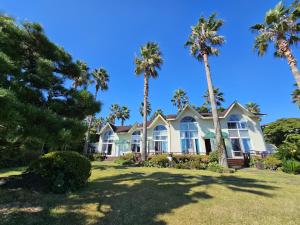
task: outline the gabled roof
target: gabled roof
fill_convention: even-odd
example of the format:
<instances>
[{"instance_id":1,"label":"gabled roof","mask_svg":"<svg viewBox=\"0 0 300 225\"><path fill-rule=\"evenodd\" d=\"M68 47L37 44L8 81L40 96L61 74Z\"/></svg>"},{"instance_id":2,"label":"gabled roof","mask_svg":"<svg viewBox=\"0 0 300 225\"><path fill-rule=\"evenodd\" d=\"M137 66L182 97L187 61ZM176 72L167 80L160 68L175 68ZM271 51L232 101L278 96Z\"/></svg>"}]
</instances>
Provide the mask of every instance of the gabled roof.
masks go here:
<instances>
[{"instance_id":1,"label":"gabled roof","mask_svg":"<svg viewBox=\"0 0 300 225\"><path fill-rule=\"evenodd\" d=\"M183 114L185 110L189 109L193 111L199 118L204 119L212 119L212 113L200 113L196 110L189 104L187 104L183 109L176 114L172 114L163 116L164 115L159 114L155 117L148 121L147 122L147 128L151 127L154 123L154 122L160 118L165 122L179 119L182 114ZM144 125L142 124L135 123L134 125L124 126L117 126L113 124L109 123L108 123L100 130L99 134L100 134L108 127L109 127L116 133L130 133L134 131L135 129L139 129ZM222 112L219 113L219 118L226 118L228 115L233 109L236 106L242 109L248 116L253 117L257 117L262 116L267 114L257 114L253 113L248 110L242 105L236 101L234 101L229 107Z\"/></svg>"}]
</instances>

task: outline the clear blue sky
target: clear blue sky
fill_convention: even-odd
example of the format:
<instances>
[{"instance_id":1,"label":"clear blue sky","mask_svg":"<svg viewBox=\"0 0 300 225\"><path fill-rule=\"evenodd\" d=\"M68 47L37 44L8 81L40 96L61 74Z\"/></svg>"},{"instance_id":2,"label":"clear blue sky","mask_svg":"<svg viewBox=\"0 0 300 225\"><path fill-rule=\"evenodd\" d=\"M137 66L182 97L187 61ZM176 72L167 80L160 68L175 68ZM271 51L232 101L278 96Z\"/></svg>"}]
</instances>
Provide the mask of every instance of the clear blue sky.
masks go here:
<instances>
[{"instance_id":1,"label":"clear blue sky","mask_svg":"<svg viewBox=\"0 0 300 225\"><path fill-rule=\"evenodd\" d=\"M266 56L261 58L252 50L254 35L248 30L251 25L262 21L265 12L276 4L279 0L270 0L266 1L258 0L212 0L208 1L200 0L110 0L45 0L41 1L31 0L22 1L18 0L0 0L0 10L14 17L18 20L27 20L41 23L50 39L70 52L74 58L86 61L91 68L105 67L110 75L109 91L99 94L99 99L104 103L101 115L106 117L110 104L115 103L128 106L131 110L131 119L126 123L131 123L141 120L138 109L143 97L143 77L135 77L133 60L135 55L139 50L139 46L151 40L159 43L165 62L157 79L150 81L150 99L153 109L162 108L165 113L174 113L177 109L169 102L175 89L182 88L186 90L190 99L191 103L201 105L204 101L202 97L206 89L204 66L190 56L188 50L183 47L190 32L190 27L195 24L201 15L206 16L213 12L217 12L219 16L226 21L220 32L226 39L226 43L221 49L221 56L210 59L214 84L225 93L226 106L236 100L244 104L250 101L257 102L261 107L262 112L268 114L261 123L267 123L282 117L299 117L299 110L291 101L291 94L294 81L286 61L282 59L275 59L271 48ZM299 48L293 51L300 62Z\"/></svg>"}]
</instances>

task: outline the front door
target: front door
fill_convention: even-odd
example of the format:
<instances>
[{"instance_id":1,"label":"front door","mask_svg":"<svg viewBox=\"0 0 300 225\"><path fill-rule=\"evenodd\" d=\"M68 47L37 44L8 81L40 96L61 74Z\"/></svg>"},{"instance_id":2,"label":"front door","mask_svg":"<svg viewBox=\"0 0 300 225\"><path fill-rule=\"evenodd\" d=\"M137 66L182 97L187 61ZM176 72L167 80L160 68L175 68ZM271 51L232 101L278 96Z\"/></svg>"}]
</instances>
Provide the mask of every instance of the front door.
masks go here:
<instances>
[{"instance_id":1,"label":"front door","mask_svg":"<svg viewBox=\"0 0 300 225\"><path fill-rule=\"evenodd\" d=\"M206 151L206 155L210 155L209 154L212 150L211 143L210 139L205 139L205 145Z\"/></svg>"}]
</instances>

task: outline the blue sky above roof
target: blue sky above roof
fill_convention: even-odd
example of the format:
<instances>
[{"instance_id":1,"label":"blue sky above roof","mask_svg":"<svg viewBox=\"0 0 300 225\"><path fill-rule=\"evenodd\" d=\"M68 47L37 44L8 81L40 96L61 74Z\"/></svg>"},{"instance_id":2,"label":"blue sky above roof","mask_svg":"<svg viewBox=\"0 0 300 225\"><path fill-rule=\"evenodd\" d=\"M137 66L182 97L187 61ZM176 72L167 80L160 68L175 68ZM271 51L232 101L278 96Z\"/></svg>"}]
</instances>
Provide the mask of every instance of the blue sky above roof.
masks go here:
<instances>
[{"instance_id":1,"label":"blue sky above roof","mask_svg":"<svg viewBox=\"0 0 300 225\"><path fill-rule=\"evenodd\" d=\"M70 52L74 58L86 61L92 69L100 67L106 68L109 72L111 81L107 92L99 93L99 98L104 104L100 116L106 116L111 104L116 103L128 106L131 111L131 118L127 123L133 123L142 119L139 113L139 107L143 97L143 78L135 76L133 60L135 55L139 50L139 46L149 41L155 41L160 45L165 62L157 79L150 81L150 99L153 111L159 107L166 113L176 113L176 107L172 106L171 101L174 90L178 88L185 89L192 104L200 105L204 102L203 95L206 89L204 66L190 56L188 50L183 47L190 32L190 27L195 24L201 15L207 16L216 11L219 17L226 21L220 32L226 39L226 43L221 49L221 55L210 59L214 85L219 88L225 93L226 107L236 100L243 104L252 101L259 104L263 113L267 113L262 122L266 123L282 117L299 117L299 110L296 105L291 103L291 93L293 89L294 79L285 60L273 58L273 48L270 48L265 57L258 57L253 50L254 35L250 32L249 27L254 24L262 22L265 12L274 6L278 1L270 0L266 1L256 0L247 1L233 0L220 1L216 0L206 1L192 0L188 1L178 0L130 0L126 1L118 0L107 0L103 1L91 0L87 1L79 0L51 0L35 1L1 0L0 5L0 11L13 16L18 20L27 20L41 23L50 39ZM293 48L295 55L300 60L299 48ZM288 4L292 1L284 1Z\"/></svg>"}]
</instances>

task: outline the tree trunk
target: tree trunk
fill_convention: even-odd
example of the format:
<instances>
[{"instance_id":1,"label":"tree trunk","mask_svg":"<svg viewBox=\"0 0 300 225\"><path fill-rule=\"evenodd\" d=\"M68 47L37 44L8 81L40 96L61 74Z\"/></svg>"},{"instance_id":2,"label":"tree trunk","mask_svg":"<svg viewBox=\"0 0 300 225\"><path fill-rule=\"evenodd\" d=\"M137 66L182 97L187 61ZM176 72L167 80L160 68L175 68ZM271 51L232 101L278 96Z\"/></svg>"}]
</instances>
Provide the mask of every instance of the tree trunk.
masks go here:
<instances>
[{"instance_id":1,"label":"tree trunk","mask_svg":"<svg viewBox=\"0 0 300 225\"><path fill-rule=\"evenodd\" d=\"M291 70L293 74L297 84L299 91L300 89L300 73L297 67L297 61L292 53L291 49L289 47L288 41L282 38L278 40L278 44L280 52L283 53L287 60Z\"/></svg>"},{"instance_id":2,"label":"tree trunk","mask_svg":"<svg viewBox=\"0 0 300 225\"><path fill-rule=\"evenodd\" d=\"M142 145L142 149L141 156L142 154L142 159L144 162L147 158L147 115L148 97L148 77L145 73L144 78L144 100L143 117L143 134Z\"/></svg>"},{"instance_id":3,"label":"tree trunk","mask_svg":"<svg viewBox=\"0 0 300 225\"><path fill-rule=\"evenodd\" d=\"M216 145L217 149L216 150L220 151L219 164L222 166L228 167L227 159L227 155L222 137L220 122L219 120L217 108L214 94L212 82L208 60L208 58L207 54L203 54L203 56L205 67L207 82L208 86L208 90L211 108L213 120L215 131Z\"/></svg>"},{"instance_id":4,"label":"tree trunk","mask_svg":"<svg viewBox=\"0 0 300 225\"><path fill-rule=\"evenodd\" d=\"M124 119L121 120L121 125L124 126Z\"/></svg>"},{"instance_id":5,"label":"tree trunk","mask_svg":"<svg viewBox=\"0 0 300 225\"><path fill-rule=\"evenodd\" d=\"M88 129L85 135L86 136L85 139L84 149L83 153L86 154L88 153L88 147L89 143L90 131L92 125L93 119L93 115L89 116L90 119L88 125ZM94 98L96 102L98 91L97 87L95 93Z\"/></svg>"},{"instance_id":6,"label":"tree trunk","mask_svg":"<svg viewBox=\"0 0 300 225\"><path fill-rule=\"evenodd\" d=\"M88 116L89 120L88 118L89 122L88 120L88 127L87 131L85 135L86 136L85 139L84 149L83 153L86 155L88 152L89 139L90 135L90 129L92 125L93 117L94 116Z\"/></svg>"}]
</instances>

